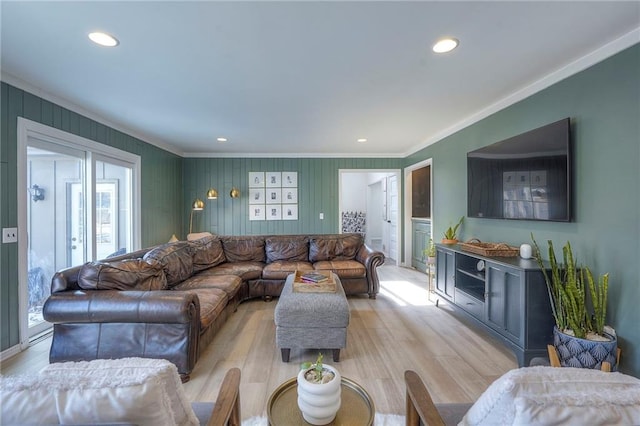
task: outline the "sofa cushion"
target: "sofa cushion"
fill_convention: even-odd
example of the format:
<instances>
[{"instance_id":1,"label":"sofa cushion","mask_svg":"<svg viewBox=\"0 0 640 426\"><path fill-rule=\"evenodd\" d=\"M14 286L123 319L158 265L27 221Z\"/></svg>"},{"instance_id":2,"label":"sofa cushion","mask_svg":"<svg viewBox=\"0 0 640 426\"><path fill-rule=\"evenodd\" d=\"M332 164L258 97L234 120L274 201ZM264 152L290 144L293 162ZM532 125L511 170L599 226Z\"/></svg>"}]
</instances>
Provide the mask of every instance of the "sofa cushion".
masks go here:
<instances>
[{"instance_id":1,"label":"sofa cushion","mask_svg":"<svg viewBox=\"0 0 640 426\"><path fill-rule=\"evenodd\" d=\"M230 299L234 298L241 286L242 280L239 276L233 275L218 275L198 273L174 287L174 290L185 290L213 288L217 288L224 291Z\"/></svg>"},{"instance_id":2,"label":"sofa cushion","mask_svg":"<svg viewBox=\"0 0 640 426\"><path fill-rule=\"evenodd\" d=\"M0 380L2 407L1 417L3 424L91 424L123 422L142 425L199 425L184 391L177 369L170 361L156 359L124 358L111 360L103 359L90 361L57 363L49 364L38 375L4 377Z\"/></svg>"},{"instance_id":3,"label":"sofa cushion","mask_svg":"<svg viewBox=\"0 0 640 426\"><path fill-rule=\"evenodd\" d=\"M144 259L148 261L154 260L158 262L162 265L167 281L168 286L172 287L192 275L193 269L192 249L190 243L186 241L179 241L177 242L163 244L152 249L144 255Z\"/></svg>"},{"instance_id":4,"label":"sofa cushion","mask_svg":"<svg viewBox=\"0 0 640 426\"><path fill-rule=\"evenodd\" d=\"M309 253L309 247L308 238L305 236L271 236L266 238L265 239L265 244L266 262L271 263L277 261L308 261Z\"/></svg>"},{"instance_id":5,"label":"sofa cushion","mask_svg":"<svg viewBox=\"0 0 640 426\"><path fill-rule=\"evenodd\" d=\"M460 424L465 425L489 424L604 425L615 424L636 424L640 416L640 379L618 373L606 373L598 370L564 367L528 367L509 371L491 384L468 411Z\"/></svg>"},{"instance_id":6,"label":"sofa cushion","mask_svg":"<svg viewBox=\"0 0 640 426\"><path fill-rule=\"evenodd\" d=\"M189 242L192 248L193 271L196 272L218 265L226 261L226 259L220 239L216 236L210 235Z\"/></svg>"},{"instance_id":7,"label":"sofa cushion","mask_svg":"<svg viewBox=\"0 0 640 426\"><path fill-rule=\"evenodd\" d=\"M262 272L262 279L283 280L287 278L287 276L293 273L297 270L304 272L311 271L314 269L311 263L304 261L276 261L266 265Z\"/></svg>"},{"instance_id":8,"label":"sofa cushion","mask_svg":"<svg viewBox=\"0 0 640 426\"><path fill-rule=\"evenodd\" d=\"M225 291L217 288L200 288L196 289L179 290L182 292L197 294L200 304L200 313L201 331L209 327L213 322L217 318L227 305L229 299Z\"/></svg>"},{"instance_id":9,"label":"sofa cushion","mask_svg":"<svg viewBox=\"0 0 640 426\"><path fill-rule=\"evenodd\" d=\"M102 262L98 261L85 263L81 268L78 275L78 284L80 288L87 290L141 290L145 291L158 290L162 290L167 288L167 281L161 264L154 261L148 262L142 259L131 259L122 261L108 262Z\"/></svg>"},{"instance_id":10,"label":"sofa cushion","mask_svg":"<svg viewBox=\"0 0 640 426\"><path fill-rule=\"evenodd\" d=\"M242 262L227 262L208 269L201 272L200 274L207 275L234 275L238 276L245 281L257 279L261 277L265 264L261 262Z\"/></svg>"},{"instance_id":11,"label":"sofa cushion","mask_svg":"<svg viewBox=\"0 0 640 426\"><path fill-rule=\"evenodd\" d=\"M265 262L265 245L264 238L259 236L240 236L236 237L223 237L222 242L226 258L228 262L247 262L245 261L261 262Z\"/></svg>"},{"instance_id":12,"label":"sofa cushion","mask_svg":"<svg viewBox=\"0 0 640 426\"><path fill-rule=\"evenodd\" d=\"M342 234L344 235L316 236L309 237L309 262L315 262L329 260L350 260L354 259L363 243L362 235L358 234Z\"/></svg>"},{"instance_id":13,"label":"sofa cushion","mask_svg":"<svg viewBox=\"0 0 640 426\"><path fill-rule=\"evenodd\" d=\"M337 274L341 278L361 278L366 276L366 269L364 265L357 261L353 260L333 260L329 261L321 261L313 264L314 269L319 270L330 270Z\"/></svg>"}]
</instances>

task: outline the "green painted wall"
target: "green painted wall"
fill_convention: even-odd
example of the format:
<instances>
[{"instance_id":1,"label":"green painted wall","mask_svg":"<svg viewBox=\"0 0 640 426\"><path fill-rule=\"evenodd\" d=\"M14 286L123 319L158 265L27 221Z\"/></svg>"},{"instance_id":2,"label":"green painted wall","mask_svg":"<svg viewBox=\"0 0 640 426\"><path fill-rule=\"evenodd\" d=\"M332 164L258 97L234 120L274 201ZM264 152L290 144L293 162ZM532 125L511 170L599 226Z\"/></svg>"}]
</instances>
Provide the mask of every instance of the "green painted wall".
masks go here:
<instances>
[{"instance_id":1,"label":"green painted wall","mask_svg":"<svg viewBox=\"0 0 640 426\"><path fill-rule=\"evenodd\" d=\"M167 241L171 235L183 222L182 158L135 138L101 124L5 83L0 84L0 160L1 164L0 227L17 227L17 118L22 117L141 156L142 227L141 234L143 247ZM0 350L4 350L19 343L18 307L18 244L0 244Z\"/></svg>"},{"instance_id":2,"label":"green painted wall","mask_svg":"<svg viewBox=\"0 0 640 426\"><path fill-rule=\"evenodd\" d=\"M427 158L433 158L434 212L434 231L436 236L441 236L445 228L466 213L466 152L566 117L571 117L574 148L574 221L570 223L550 223L466 218L460 235L463 240L475 237L483 241L505 242L515 245L530 241L530 232L534 234L540 244L551 238L558 247L570 240L580 261L598 273L610 272L608 321L617 330L622 348L622 370L640 376L640 276L638 265L640 252L640 45L636 45L588 69L562 81L455 134L405 159L405 166Z\"/></svg>"},{"instance_id":3,"label":"green painted wall","mask_svg":"<svg viewBox=\"0 0 640 426\"><path fill-rule=\"evenodd\" d=\"M466 213L466 152L565 117L571 117L575 148L575 220L570 223L466 219L461 235L465 239L476 237L484 241L503 241L516 245L528 241L532 231L540 242L551 238L558 246L570 239L580 260L598 273L610 272L609 322L617 329L623 350L622 371L640 376L640 315L637 305L640 300L640 275L636 266L640 255L640 86L640 46L637 45L489 117L405 159L254 159L250 158L220 159L182 159L166 152L3 83L1 91L0 216L1 227L16 225L16 117L21 116L142 155L143 246L164 242L173 232L184 238L188 230L190 203L196 197L203 199L209 186L219 190L219 200L205 200L205 210L194 214L194 232L204 230L227 235L254 234L322 233L338 231L338 169L396 169L433 157L433 209L434 235L439 236L449 224ZM248 171L297 171L299 181L299 221L248 221ZM0 244L0 351L18 342L17 300L17 246ZM233 201L228 195L232 185L241 188L242 197ZM326 213L323 222L317 218L320 212Z\"/></svg>"},{"instance_id":4,"label":"green painted wall","mask_svg":"<svg viewBox=\"0 0 640 426\"><path fill-rule=\"evenodd\" d=\"M188 158L184 162L184 178L185 202L183 214L186 219L180 235L183 239L188 232L188 226L191 202L197 197L205 201L205 210L193 214L193 232L209 231L221 235L327 233L339 233L339 201L338 186L340 169L399 169L402 159L365 159L343 158L321 159L299 158ZM249 221L248 216L249 203L248 196L248 172L267 172L284 171L298 172L298 203L299 215L297 221ZM219 191L218 200L205 200L206 192L211 186ZM241 190L241 197L233 200L229 195L230 189L235 186ZM320 220L318 215L324 212L324 219Z\"/></svg>"}]
</instances>

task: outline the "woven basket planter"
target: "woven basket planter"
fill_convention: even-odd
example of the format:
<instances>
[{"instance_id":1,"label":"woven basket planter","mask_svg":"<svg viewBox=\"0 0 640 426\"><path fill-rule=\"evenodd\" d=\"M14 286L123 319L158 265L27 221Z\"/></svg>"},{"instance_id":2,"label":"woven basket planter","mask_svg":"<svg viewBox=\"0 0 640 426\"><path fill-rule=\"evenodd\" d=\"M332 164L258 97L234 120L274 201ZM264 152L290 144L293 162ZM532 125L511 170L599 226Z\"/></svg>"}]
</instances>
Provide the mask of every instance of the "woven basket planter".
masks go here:
<instances>
[{"instance_id":1,"label":"woven basket planter","mask_svg":"<svg viewBox=\"0 0 640 426\"><path fill-rule=\"evenodd\" d=\"M554 326L554 345L559 357L561 366L566 367L601 369L602 362L606 361L610 363L613 371L617 370L616 358L617 352L617 338L608 334L607 337L611 338L611 341L595 341L579 338L563 333Z\"/></svg>"}]
</instances>

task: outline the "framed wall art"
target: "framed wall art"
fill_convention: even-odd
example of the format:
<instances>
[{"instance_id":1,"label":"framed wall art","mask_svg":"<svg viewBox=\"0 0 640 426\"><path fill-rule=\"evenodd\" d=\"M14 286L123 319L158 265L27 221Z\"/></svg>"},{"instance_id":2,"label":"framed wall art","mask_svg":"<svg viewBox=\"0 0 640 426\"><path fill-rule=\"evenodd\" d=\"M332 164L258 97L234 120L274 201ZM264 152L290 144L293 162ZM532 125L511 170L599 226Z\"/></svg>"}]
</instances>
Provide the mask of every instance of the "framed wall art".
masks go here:
<instances>
[{"instance_id":1,"label":"framed wall art","mask_svg":"<svg viewBox=\"0 0 640 426\"><path fill-rule=\"evenodd\" d=\"M264 221L265 219L265 205L250 205L249 210L250 212L249 217L250 221Z\"/></svg>"},{"instance_id":2,"label":"framed wall art","mask_svg":"<svg viewBox=\"0 0 640 426\"><path fill-rule=\"evenodd\" d=\"M249 191L249 204L265 204L265 189L263 188L250 188Z\"/></svg>"},{"instance_id":3,"label":"framed wall art","mask_svg":"<svg viewBox=\"0 0 640 426\"><path fill-rule=\"evenodd\" d=\"M249 188L263 188L265 185L265 173L263 172L249 172Z\"/></svg>"},{"instance_id":4,"label":"framed wall art","mask_svg":"<svg viewBox=\"0 0 640 426\"><path fill-rule=\"evenodd\" d=\"M265 179L266 187L281 187L281 172L266 172L265 175L266 175Z\"/></svg>"},{"instance_id":5,"label":"framed wall art","mask_svg":"<svg viewBox=\"0 0 640 426\"><path fill-rule=\"evenodd\" d=\"M251 221L278 220L298 220L298 187L297 189L298 177L297 172L249 172L249 217Z\"/></svg>"}]
</instances>

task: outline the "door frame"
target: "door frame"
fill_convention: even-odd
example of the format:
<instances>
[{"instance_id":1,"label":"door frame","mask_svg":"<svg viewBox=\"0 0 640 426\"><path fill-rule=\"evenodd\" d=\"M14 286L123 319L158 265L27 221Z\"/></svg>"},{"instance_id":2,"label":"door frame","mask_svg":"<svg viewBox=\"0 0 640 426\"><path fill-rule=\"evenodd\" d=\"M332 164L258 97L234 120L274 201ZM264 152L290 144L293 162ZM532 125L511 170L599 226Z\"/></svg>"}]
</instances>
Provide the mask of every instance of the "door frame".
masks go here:
<instances>
[{"instance_id":1,"label":"door frame","mask_svg":"<svg viewBox=\"0 0 640 426\"><path fill-rule=\"evenodd\" d=\"M433 203L434 191L433 168L433 162L432 157L406 167L404 169L404 221L403 225L404 231L404 241L403 260L402 265L411 268L411 256L413 244L413 236L411 223L412 215L412 182L411 175L414 170L424 167L430 166L430 175L431 189L430 193L431 219L431 235L433 235L433 230L434 226L433 219L433 212L434 208Z\"/></svg>"},{"instance_id":2,"label":"door frame","mask_svg":"<svg viewBox=\"0 0 640 426\"><path fill-rule=\"evenodd\" d=\"M338 169L338 175L338 209L337 216L338 214L337 223L339 224L338 228L338 232L341 233L341 226L342 220L341 215L343 210L342 201L342 175L352 173L368 174L375 173L385 173L388 175L392 174L396 176L398 181L398 197L397 206L398 212L401 212L403 194L400 189L402 186L402 169ZM399 255L397 257L402 258L401 231L403 225L401 222L401 214L399 214L398 219L396 237L397 245L396 250ZM395 259L396 265L400 265L400 259ZM362 190L364 191L368 190L368 186Z\"/></svg>"},{"instance_id":3,"label":"door frame","mask_svg":"<svg viewBox=\"0 0 640 426\"><path fill-rule=\"evenodd\" d=\"M138 249L141 245L141 156L125 151L67 132L18 116L17 123L17 216L18 238L18 262L19 338L19 349L24 351L30 344L28 320L28 257L27 216L27 149L30 138L53 143L61 146L90 152L87 160L91 163L85 166L89 170L86 174L88 179L95 182L95 175L92 164L91 154L97 154L127 162L132 168L132 216L132 250ZM90 201L89 206L94 206L92 195L89 195ZM88 213L88 221L93 218L94 213Z\"/></svg>"}]
</instances>

